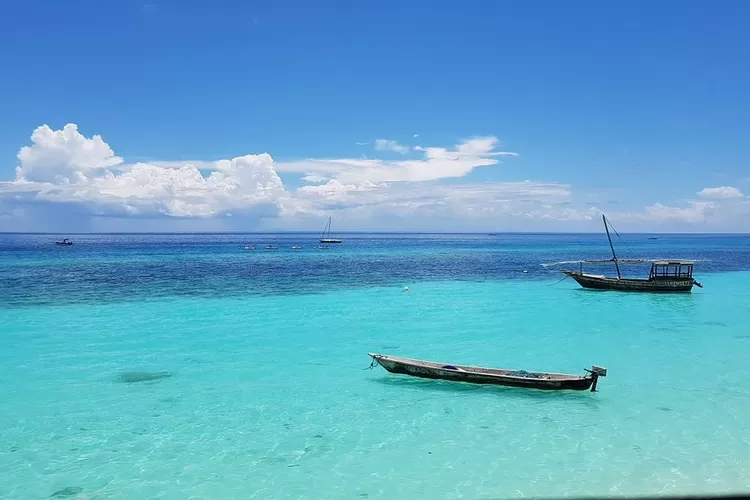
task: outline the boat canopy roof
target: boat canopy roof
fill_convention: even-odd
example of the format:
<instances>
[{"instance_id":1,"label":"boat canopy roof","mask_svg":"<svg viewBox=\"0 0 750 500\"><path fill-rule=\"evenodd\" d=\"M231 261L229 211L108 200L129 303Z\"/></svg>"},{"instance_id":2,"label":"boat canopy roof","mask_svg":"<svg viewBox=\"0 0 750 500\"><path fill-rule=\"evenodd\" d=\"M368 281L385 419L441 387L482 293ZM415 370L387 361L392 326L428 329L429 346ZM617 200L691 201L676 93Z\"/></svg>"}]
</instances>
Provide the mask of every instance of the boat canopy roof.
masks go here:
<instances>
[{"instance_id":1,"label":"boat canopy roof","mask_svg":"<svg viewBox=\"0 0 750 500\"><path fill-rule=\"evenodd\" d=\"M695 261L689 260L655 260L651 262L656 265L693 265Z\"/></svg>"}]
</instances>

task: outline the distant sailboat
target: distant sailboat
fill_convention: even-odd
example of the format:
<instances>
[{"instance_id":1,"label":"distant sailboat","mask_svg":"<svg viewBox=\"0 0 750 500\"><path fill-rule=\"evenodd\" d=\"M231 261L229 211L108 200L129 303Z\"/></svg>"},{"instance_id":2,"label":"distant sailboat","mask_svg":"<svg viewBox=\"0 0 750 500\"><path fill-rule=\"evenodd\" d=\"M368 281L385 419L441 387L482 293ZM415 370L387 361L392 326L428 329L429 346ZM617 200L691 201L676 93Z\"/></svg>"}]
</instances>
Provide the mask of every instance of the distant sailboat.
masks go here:
<instances>
[{"instance_id":1,"label":"distant sailboat","mask_svg":"<svg viewBox=\"0 0 750 500\"><path fill-rule=\"evenodd\" d=\"M330 237L331 221L332 217L329 217L328 221L319 241L323 244L342 243L342 240L333 238Z\"/></svg>"}]
</instances>

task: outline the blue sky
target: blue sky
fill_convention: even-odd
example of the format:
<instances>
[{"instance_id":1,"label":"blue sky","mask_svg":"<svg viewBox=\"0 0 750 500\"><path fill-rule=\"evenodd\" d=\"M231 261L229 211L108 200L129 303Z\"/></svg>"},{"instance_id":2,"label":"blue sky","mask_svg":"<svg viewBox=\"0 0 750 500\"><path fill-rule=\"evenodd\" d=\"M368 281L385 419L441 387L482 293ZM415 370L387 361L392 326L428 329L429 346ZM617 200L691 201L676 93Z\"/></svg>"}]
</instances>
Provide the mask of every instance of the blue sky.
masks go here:
<instances>
[{"instance_id":1,"label":"blue sky","mask_svg":"<svg viewBox=\"0 0 750 500\"><path fill-rule=\"evenodd\" d=\"M165 0L106 2L70 1L7 2L0 7L0 201L0 231L318 229L331 214L341 229L599 231L598 211L604 211L626 231L750 231L750 29L750 3L744 1L528 2L482 1L459 2L218 2ZM91 146L99 135L104 149Z\"/></svg>"}]
</instances>

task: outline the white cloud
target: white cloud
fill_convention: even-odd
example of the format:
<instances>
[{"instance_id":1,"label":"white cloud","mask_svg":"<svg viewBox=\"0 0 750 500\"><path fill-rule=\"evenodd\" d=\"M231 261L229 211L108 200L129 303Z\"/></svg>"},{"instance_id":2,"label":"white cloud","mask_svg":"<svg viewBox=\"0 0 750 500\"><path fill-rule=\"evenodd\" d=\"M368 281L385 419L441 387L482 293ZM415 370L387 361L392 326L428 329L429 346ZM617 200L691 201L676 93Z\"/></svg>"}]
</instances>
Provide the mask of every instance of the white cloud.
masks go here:
<instances>
[{"instance_id":1,"label":"white cloud","mask_svg":"<svg viewBox=\"0 0 750 500\"><path fill-rule=\"evenodd\" d=\"M700 197L708 199L720 199L743 198L744 194L737 188L729 186L723 186L721 187L709 188L705 188L697 193Z\"/></svg>"},{"instance_id":2,"label":"white cloud","mask_svg":"<svg viewBox=\"0 0 750 500\"><path fill-rule=\"evenodd\" d=\"M277 172L286 172L303 173L307 182L321 182L336 180L343 184L355 184L366 181L376 183L407 182L420 182L463 177L480 167L493 166L499 163L497 156L517 156L516 153L496 151L497 138L491 137L479 137L462 142L452 149L438 147L414 148L422 152L422 158L409 160L391 161L376 159L314 159L291 162L283 162L276 165Z\"/></svg>"},{"instance_id":3,"label":"white cloud","mask_svg":"<svg viewBox=\"0 0 750 500\"><path fill-rule=\"evenodd\" d=\"M375 211L381 215L411 216L417 219L430 216L487 218L501 216L514 216L541 204L547 204L549 208L545 213L548 219L565 219L565 214L555 218L556 211L570 209L561 209L562 205L568 203L573 195L569 185L528 181L485 184L446 184L433 182L378 184L370 182L346 184L333 180L325 184L301 187L294 193L295 199L306 201L308 207L330 206L346 212L343 216L354 210L360 213L364 210Z\"/></svg>"},{"instance_id":4,"label":"white cloud","mask_svg":"<svg viewBox=\"0 0 750 500\"><path fill-rule=\"evenodd\" d=\"M724 231L750 228L750 203L739 189L729 186L706 188L696 193L705 200L689 200L682 206L667 205L660 203L651 204L639 212L625 212L614 215L622 220L633 222L643 222L664 225L664 227L718 230Z\"/></svg>"},{"instance_id":5,"label":"white cloud","mask_svg":"<svg viewBox=\"0 0 750 500\"><path fill-rule=\"evenodd\" d=\"M93 215L142 216L162 215L187 218L208 218L246 212L256 212L262 215L287 217L323 214L326 209L347 207L351 210L365 206L398 211L415 209L484 213L496 212L512 198L522 199L528 196L568 196L568 187L530 182L451 186L433 184L438 180L466 176L477 167L498 165L498 156L515 154L495 150L495 137L483 137L467 140L450 149L437 147L420 148L422 158L398 161L386 161L378 159L314 159L276 164L269 154L248 155L228 160L181 162L163 161L128 164L99 136L85 137L75 124L69 124L59 131L44 125L33 131L30 145L21 147L15 181L0 183L0 193L6 201L78 204ZM302 173L307 184L290 192L283 185L277 171ZM405 146L387 140L383 147L398 151Z\"/></svg>"},{"instance_id":6,"label":"white cloud","mask_svg":"<svg viewBox=\"0 0 750 500\"><path fill-rule=\"evenodd\" d=\"M22 147L17 156L20 164L16 169L16 175L19 180L42 182L68 183L77 181L79 175L85 175L93 173L99 170L115 167L123 163L123 159L115 155L109 145L103 141L98 134L89 139L81 135L76 124L68 124L61 130L54 131L47 124L37 128L31 136L32 145Z\"/></svg>"},{"instance_id":7,"label":"white cloud","mask_svg":"<svg viewBox=\"0 0 750 500\"><path fill-rule=\"evenodd\" d=\"M268 227L307 228L318 223L320 218L334 213L339 229L421 229L449 230L511 227L516 230L592 230L599 211L585 203L593 193L575 193L569 184L529 180L481 183L452 180L468 176L477 168L498 166L502 157L517 154L498 150L495 137L475 137L450 147L414 146L415 156L398 160L335 158L277 162L268 154L252 154L226 160L181 162L165 161L126 163L99 135L85 137L73 123L57 131L45 125L34 130L30 144L19 149L15 181L0 182L0 227L18 230L16 220L43 221L45 209L55 224L80 215L116 216L134 216L155 221L164 216L178 217L179 228L233 227L237 229L253 227L237 221L240 215L268 219ZM721 229L734 228L750 222L750 202L737 187L726 186L702 189L697 198L677 207L656 203L637 211L607 214L637 231L645 227ZM278 172L301 174L302 185L293 190L283 184ZM380 148L398 152L406 146L387 140ZM191 219L202 219L193 226L184 226Z\"/></svg>"},{"instance_id":8,"label":"white cloud","mask_svg":"<svg viewBox=\"0 0 750 500\"><path fill-rule=\"evenodd\" d=\"M375 142L375 149L383 151L392 151L397 153L404 154L408 153L409 149L408 147L398 144L395 140L377 139Z\"/></svg>"},{"instance_id":9,"label":"white cloud","mask_svg":"<svg viewBox=\"0 0 750 500\"><path fill-rule=\"evenodd\" d=\"M698 223L705 222L708 216L709 218L718 206L714 203L710 202L706 202L690 201L687 207L676 207L664 205L660 203L656 203L647 207L643 213L643 219L657 221L668 221L685 222L693 224Z\"/></svg>"},{"instance_id":10,"label":"white cloud","mask_svg":"<svg viewBox=\"0 0 750 500\"><path fill-rule=\"evenodd\" d=\"M593 207L586 209L562 208L549 205L543 205L541 210L535 210L525 213L513 213L517 216L521 215L531 219L535 219L555 221L590 221L599 217L600 211Z\"/></svg>"},{"instance_id":11,"label":"white cloud","mask_svg":"<svg viewBox=\"0 0 750 500\"><path fill-rule=\"evenodd\" d=\"M258 208L265 212L287 196L283 185L273 166L273 160L269 154L251 155L211 163L213 171L205 177L195 165L174 166L142 163L127 166L98 135L88 139L79 132L76 125L68 124L61 130L55 131L45 125L36 129L31 137L32 145L21 148L18 157L20 163L16 170L16 181L3 185L0 191L35 193L35 199L42 201L80 203L89 206L94 214L115 214L142 215L161 214L178 217L210 217Z\"/></svg>"}]
</instances>

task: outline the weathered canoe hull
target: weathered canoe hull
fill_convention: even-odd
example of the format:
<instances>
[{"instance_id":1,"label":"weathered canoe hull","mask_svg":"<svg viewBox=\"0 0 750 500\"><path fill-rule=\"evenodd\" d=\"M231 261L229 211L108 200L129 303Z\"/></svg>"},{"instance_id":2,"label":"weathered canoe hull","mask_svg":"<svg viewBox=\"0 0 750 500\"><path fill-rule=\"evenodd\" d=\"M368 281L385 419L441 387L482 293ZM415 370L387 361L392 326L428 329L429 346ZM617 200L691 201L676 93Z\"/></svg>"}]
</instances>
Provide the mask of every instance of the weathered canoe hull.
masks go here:
<instances>
[{"instance_id":1,"label":"weathered canoe hull","mask_svg":"<svg viewBox=\"0 0 750 500\"><path fill-rule=\"evenodd\" d=\"M574 271L563 271L563 273L575 280L581 286L589 289L642 292L669 293L690 293L694 284L693 278L683 279L647 279L615 278L589 275Z\"/></svg>"},{"instance_id":2,"label":"weathered canoe hull","mask_svg":"<svg viewBox=\"0 0 750 500\"><path fill-rule=\"evenodd\" d=\"M565 378L553 379L530 378L465 371L454 365L444 365L453 367L457 369L450 369L426 366L396 359L386 356L374 354L369 354L374 360L390 373L406 375L436 380L443 380L476 384L485 384L544 390L576 390L580 391L589 390L598 375L584 376L569 376Z\"/></svg>"}]
</instances>

